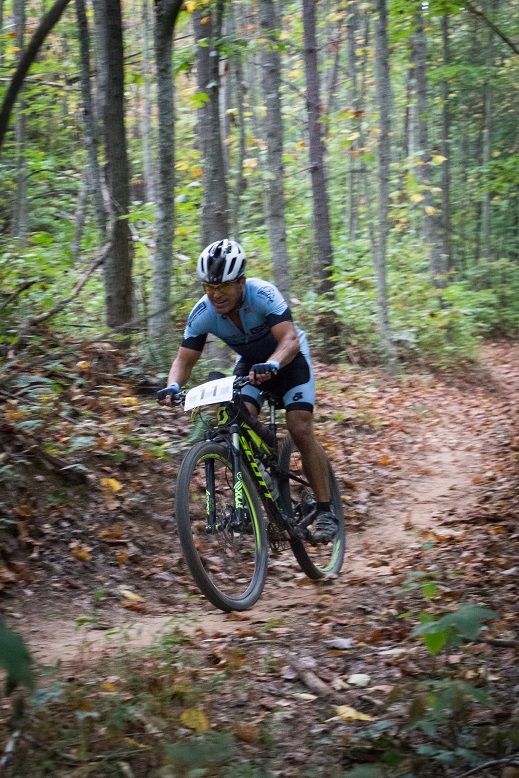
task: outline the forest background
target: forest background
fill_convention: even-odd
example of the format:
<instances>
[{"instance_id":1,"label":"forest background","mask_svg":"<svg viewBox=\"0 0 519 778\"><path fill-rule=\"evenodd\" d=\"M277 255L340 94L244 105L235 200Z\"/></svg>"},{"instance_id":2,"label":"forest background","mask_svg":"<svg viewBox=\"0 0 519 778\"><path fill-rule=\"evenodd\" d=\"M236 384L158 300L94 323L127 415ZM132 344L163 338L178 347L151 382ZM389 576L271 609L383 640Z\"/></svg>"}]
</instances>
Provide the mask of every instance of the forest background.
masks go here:
<instances>
[{"instance_id":1,"label":"forest background","mask_svg":"<svg viewBox=\"0 0 519 778\"><path fill-rule=\"evenodd\" d=\"M436 362L472 354L481 335L516 335L519 325L518 88L517 4L486 0L478 6L449 0L303 3L241 2L129 2L122 8L117 0L45 4L20 1L0 3L0 84L4 98L0 115L1 335L5 355L20 339L32 341L51 320L54 331L82 340L108 335L109 329L131 330L141 357L164 366L180 337L185 316L199 293L193 268L202 246L229 235L243 243L252 275L274 278L324 357L365 362L423 357Z\"/></svg>"},{"instance_id":2,"label":"forest background","mask_svg":"<svg viewBox=\"0 0 519 778\"><path fill-rule=\"evenodd\" d=\"M409 419L398 416L403 384L369 370L426 367L419 382L404 386L413 415L493 419L487 400L499 386L514 387L515 347L497 351L506 368L500 384L467 367L483 338L516 338L519 330L518 84L519 18L517 1L402 0L289 2L146 0L0 1L0 486L0 587L23 599L28 588L38 589L40 608L52 601L49 581L74 605L78 587L89 591L93 612L110 605L112 594L99 588L97 575L127 576L144 588L148 571L135 579L139 554L114 528L163 552L165 533L151 524L156 501L172 502L159 492L189 439L186 423L157 421L152 391L164 381L187 314L200 293L194 265L203 245L229 235L244 244L251 275L272 278L290 301L296 321L308 330L323 382L348 390L344 408L328 396L324 404L335 464L341 468L350 528L382 491L394 462L421 459L415 451L388 456L377 434L404 429ZM492 606L502 617L486 645L506 652L501 660L483 655L456 680L449 669L465 662L460 653L407 671L425 676L425 687L402 687L412 709L370 731L369 760L411 760L424 775L446 774L441 766L472 765L489 758L493 767L517 764L517 727L502 725L518 713L508 694L517 685L513 660L517 647L506 587L496 586L490 559L515 583L511 554L516 532L517 432L503 442L502 469L474 473L472 484L490 483L498 497L475 516L489 530L488 546L478 533L467 552L482 563L441 599L434 565L421 569L423 548L394 564L413 597L434 600L427 613L438 617L426 648L437 638L474 638L489 613L461 611L443 629L443 608L466 599ZM69 766L121 745L88 741L96 714L72 682L64 716L58 691L49 690L57 721L78 720L78 731L66 734ZM58 754L44 744L58 742L58 724L23 739L15 701L13 718L0 720L5 745L0 768L25 744L19 759L44 765ZM12 687L33 682L28 655L19 638L0 623L0 658ZM495 724L485 732L467 716L466 698L481 702L481 692L457 681L477 678L499 680ZM367 644L383 639L412 643L411 627L402 630L394 614L409 610L411 621L424 605L401 603L402 593L384 584L386 632L375 629ZM235 735L251 749L270 746L257 725ZM157 712L156 672L147 666L138 688L149 688L150 711ZM450 416L455 383L465 371L459 395L477 406ZM506 430L518 403L511 398L495 429ZM124 545L110 559L99 549L107 538ZM457 546L445 563L445 583L459 563ZM351 480L356 455L368 457L359 470L359 488ZM181 722L202 734L206 725L190 715ZM134 735L132 712L120 727L120 736ZM345 769L360 759L355 742L343 762ZM376 445L371 462L361 436L370 433ZM431 376L431 369L447 367L454 382ZM164 679L164 711L170 709L170 676ZM330 361L354 363L356 379ZM308 753L302 748L291 774L298 775ZM155 744L134 761L156 761ZM194 704L182 689L175 692L189 712ZM234 660L229 663L230 699L234 699ZM117 604L138 614L140 600ZM26 619L12 607L7 612L27 629ZM311 751L326 758L329 740ZM170 642L158 665L172 661ZM387 406L379 399L380 384L388 394ZM431 380L427 402L419 395ZM211 358L226 358L211 345ZM283 632L273 637L277 652ZM116 693L101 683L101 694Z\"/></svg>"}]
</instances>

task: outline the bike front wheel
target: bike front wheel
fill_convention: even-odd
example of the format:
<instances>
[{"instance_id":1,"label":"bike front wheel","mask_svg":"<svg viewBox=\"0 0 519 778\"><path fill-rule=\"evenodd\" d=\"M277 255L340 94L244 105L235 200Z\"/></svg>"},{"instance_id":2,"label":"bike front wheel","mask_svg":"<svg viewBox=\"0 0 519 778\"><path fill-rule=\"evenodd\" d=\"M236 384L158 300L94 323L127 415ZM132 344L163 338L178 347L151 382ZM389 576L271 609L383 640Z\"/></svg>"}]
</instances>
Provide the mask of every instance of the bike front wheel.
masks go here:
<instances>
[{"instance_id":1,"label":"bike front wheel","mask_svg":"<svg viewBox=\"0 0 519 778\"><path fill-rule=\"evenodd\" d=\"M297 480L289 477L288 473L292 473L300 479L305 480L300 454L290 437L287 437L282 445L279 457L279 469L287 475L279 477L280 498L285 511L293 519L295 531L300 535L300 539L292 539L290 543L292 551L301 569L310 579L317 580L330 575L338 574L342 567L345 551L345 527L341 496L336 478L329 462L331 505L338 522L337 533L332 543L315 545L312 541L312 533L316 510L315 498L311 489Z\"/></svg>"},{"instance_id":2,"label":"bike front wheel","mask_svg":"<svg viewBox=\"0 0 519 778\"><path fill-rule=\"evenodd\" d=\"M212 441L200 441L188 452L181 464L178 475L175 503L179 540L190 572L199 588L212 604L226 612L246 610L252 607L261 595L264 586L268 564L268 544L261 504L249 473L243 471L242 512L236 510L231 461L226 446Z\"/></svg>"}]
</instances>

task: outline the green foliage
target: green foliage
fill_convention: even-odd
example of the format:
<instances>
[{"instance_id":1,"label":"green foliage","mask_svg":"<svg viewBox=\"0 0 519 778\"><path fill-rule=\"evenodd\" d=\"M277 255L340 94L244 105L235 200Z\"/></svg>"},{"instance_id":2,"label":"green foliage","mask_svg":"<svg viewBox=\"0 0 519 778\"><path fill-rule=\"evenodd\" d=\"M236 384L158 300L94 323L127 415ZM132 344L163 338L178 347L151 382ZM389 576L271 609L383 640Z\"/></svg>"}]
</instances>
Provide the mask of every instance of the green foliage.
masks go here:
<instances>
[{"instance_id":1,"label":"green foliage","mask_svg":"<svg viewBox=\"0 0 519 778\"><path fill-rule=\"evenodd\" d=\"M235 744L233 736L225 733L210 732L189 738L181 743L165 744L164 749L173 765L181 769L184 776L191 776L200 775L199 769L226 763L231 760L235 753Z\"/></svg>"},{"instance_id":2,"label":"green foliage","mask_svg":"<svg viewBox=\"0 0 519 778\"><path fill-rule=\"evenodd\" d=\"M422 635L425 643L430 652L435 656L446 644L459 645L464 639L471 640L476 638L482 627L482 622L495 617L495 612L487 608L468 603L463 605L456 611L437 619L426 613L420 615L421 624L413 630L412 635Z\"/></svg>"},{"instance_id":3,"label":"green foliage","mask_svg":"<svg viewBox=\"0 0 519 778\"><path fill-rule=\"evenodd\" d=\"M6 684L5 691L8 696L19 686L23 685L30 689L34 688L34 677L32 669L32 660L28 650L24 641L19 635L8 628L5 623L2 617L0 617L0 665L6 672Z\"/></svg>"}]
</instances>

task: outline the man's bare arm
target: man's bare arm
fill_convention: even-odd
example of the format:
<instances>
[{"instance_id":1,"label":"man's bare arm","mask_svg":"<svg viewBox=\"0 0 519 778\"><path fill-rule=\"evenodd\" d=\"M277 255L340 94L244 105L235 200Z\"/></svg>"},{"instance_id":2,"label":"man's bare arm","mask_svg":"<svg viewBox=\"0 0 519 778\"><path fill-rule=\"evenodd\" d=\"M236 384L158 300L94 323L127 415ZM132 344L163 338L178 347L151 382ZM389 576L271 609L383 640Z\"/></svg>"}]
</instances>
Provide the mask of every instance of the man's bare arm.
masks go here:
<instances>
[{"instance_id":1,"label":"man's bare arm","mask_svg":"<svg viewBox=\"0 0 519 778\"><path fill-rule=\"evenodd\" d=\"M281 368L289 364L300 351L300 345L296 329L291 321L284 321L272 326L271 331L278 343L278 344L268 361L278 362ZM249 380L256 385L260 384L270 379L272 375L271 373L259 374L254 375L251 371L249 375Z\"/></svg>"},{"instance_id":2,"label":"man's bare arm","mask_svg":"<svg viewBox=\"0 0 519 778\"><path fill-rule=\"evenodd\" d=\"M188 381L192 371L201 356L201 352L186 348L181 346L178 351L169 373L168 380L168 387L176 383L180 387ZM171 405L171 396L166 396L163 400L159 400L160 404Z\"/></svg>"}]
</instances>

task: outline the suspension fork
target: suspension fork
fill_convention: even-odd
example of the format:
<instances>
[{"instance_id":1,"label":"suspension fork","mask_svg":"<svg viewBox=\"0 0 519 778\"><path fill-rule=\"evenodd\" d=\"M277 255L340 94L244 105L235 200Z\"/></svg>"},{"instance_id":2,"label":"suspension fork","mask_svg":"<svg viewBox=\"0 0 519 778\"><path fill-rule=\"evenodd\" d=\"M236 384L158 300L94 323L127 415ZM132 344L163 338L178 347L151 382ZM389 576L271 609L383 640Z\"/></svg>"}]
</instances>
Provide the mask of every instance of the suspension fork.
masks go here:
<instances>
[{"instance_id":1,"label":"suspension fork","mask_svg":"<svg viewBox=\"0 0 519 778\"><path fill-rule=\"evenodd\" d=\"M216 516L215 483L215 477L214 458L208 458L204 460L206 492L206 509L207 523L205 528L208 533L213 532L216 528L217 521Z\"/></svg>"},{"instance_id":2,"label":"suspension fork","mask_svg":"<svg viewBox=\"0 0 519 778\"><path fill-rule=\"evenodd\" d=\"M241 463L239 427L238 424L232 424L230 428L231 438L231 454L233 481L234 503L236 514L236 519L239 524L244 520L245 516L243 493L243 473Z\"/></svg>"}]
</instances>

